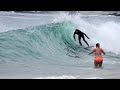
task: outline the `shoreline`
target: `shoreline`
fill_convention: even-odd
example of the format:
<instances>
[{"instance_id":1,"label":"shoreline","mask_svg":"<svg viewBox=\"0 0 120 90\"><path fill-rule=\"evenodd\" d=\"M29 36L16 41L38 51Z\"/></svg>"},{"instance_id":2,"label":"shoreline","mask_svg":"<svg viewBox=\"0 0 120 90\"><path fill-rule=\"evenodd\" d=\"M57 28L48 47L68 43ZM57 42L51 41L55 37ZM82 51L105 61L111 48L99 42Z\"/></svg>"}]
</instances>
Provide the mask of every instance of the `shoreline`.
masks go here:
<instances>
[{"instance_id":1,"label":"shoreline","mask_svg":"<svg viewBox=\"0 0 120 90\"><path fill-rule=\"evenodd\" d=\"M77 14L78 13L82 15L107 15L120 16L120 11L64 11L67 12L70 14ZM38 14L53 14L61 12L65 12L63 11L2 11L7 13L8 12L9 12L13 14L16 13L25 13Z\"/></svg>"},{"instance_id":2,"label":"shoreline","mask_svg":"<svg viewBox=\"0 0 120 90\"><path fill-rule=\"evenodd\" d=\"M69 12L70 14L73 14L73 13L80 13L81 15L115 15L115 16L120 16L120 11L66 11L66 12ZM52 14L53 13L59 12L59 11L20 11L21 13L41 13L41 14L50 13ZM19 11L17 11L18 13ZM16 11L15 11L16 12ZM60 11L61 12L61 11ZM63 12L64 12L64 11Z\"/></svg>"},{"instance_id":3,"label":"shoreline","mask_svg":"<svg viewBox=\"0 0 120 90\"><path fill-rule=\"evenodd\" d=\"M78 11L80 14L85 15L111 15L120 16L120 11Z\"/></svg>"}]
</instances>

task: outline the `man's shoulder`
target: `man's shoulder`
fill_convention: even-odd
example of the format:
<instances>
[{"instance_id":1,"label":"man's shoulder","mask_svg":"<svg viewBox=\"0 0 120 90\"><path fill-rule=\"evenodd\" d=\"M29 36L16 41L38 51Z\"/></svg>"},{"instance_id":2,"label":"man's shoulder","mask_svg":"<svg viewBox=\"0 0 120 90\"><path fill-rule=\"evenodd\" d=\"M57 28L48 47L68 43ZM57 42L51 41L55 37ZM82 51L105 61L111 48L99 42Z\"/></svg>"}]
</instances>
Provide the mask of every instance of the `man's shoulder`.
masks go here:
<instances>
[{"instance_id":1,"label":"man's shoulder","mask_svg":"<svg viewBox=\"0 0 120 90\"><path fill-rule=\"evenodd\" d=\"M103 50L101 47L100 50Z\"/></svg>"},{"instance_id":2,"label":"man's shoulder","mask_svg":"<svg viewBox=\"0 0 120 90\"><path fill-rule=\"evenodd\" d=\"M96 51L96 48L94 48L93 51Z\"/></svg>"},{"instance_id":3,"label":"man's shoulder","mask_svg":"<svg viewBox=\"0 0 120 90\"><path fill-rule=\"evenodd\" d=\"M104 50L101 48L100 49L103 53Z\"/></svg>"}]
</instances>

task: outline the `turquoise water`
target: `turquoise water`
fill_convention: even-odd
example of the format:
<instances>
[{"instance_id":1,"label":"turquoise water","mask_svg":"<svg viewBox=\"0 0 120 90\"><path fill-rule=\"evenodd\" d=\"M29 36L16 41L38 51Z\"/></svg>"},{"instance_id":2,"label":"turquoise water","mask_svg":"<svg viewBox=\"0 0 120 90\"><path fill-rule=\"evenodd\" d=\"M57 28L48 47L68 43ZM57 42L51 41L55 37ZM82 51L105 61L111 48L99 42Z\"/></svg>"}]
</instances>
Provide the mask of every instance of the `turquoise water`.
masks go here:
<instances>
[{"instance_id":1,"label":"turquoise water","mask_svg":"<svg viewBox=\"0 0 120 90\"><path fill-rule=\"evenodd\" d=\"M74 15L70 15L64 12L63 12L59 14L37 14L37 17L35 13L34 15L28 14L24 14L20 16L14 12L14 16L6 15L6 13L3 17L1 14L0 19L1 30L0 37L0 78L120 78L119 76L120 60L120 51L119 47L120 43L118 40L120 39L119 32L120 34L120 26L119 28L120 21L120 17L110 16L88 16ZM74 42L73 35L73 34L76 28L80 29L87 34L90 38L91 39L86 39L90 45L94 45L98 42L100 43L102 48L105 50L106 54L104 57L103 68L104 69L94 69L93 61L94 57L94 55L88 55L88 51L89 52L94 48L85 49L79 45L78 40ZM84 47L88 46L82 41ZM77 36L76 34L76 38L77 40Z\"/></svg>"}]
</instances>

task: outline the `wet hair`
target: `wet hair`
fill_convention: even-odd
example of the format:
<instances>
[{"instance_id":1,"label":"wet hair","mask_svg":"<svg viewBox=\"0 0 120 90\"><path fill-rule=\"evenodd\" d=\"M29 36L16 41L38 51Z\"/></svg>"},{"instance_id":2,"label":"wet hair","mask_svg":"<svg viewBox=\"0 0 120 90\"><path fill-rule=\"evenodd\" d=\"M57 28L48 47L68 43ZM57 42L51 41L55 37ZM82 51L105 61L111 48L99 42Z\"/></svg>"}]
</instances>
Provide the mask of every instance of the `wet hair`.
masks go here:
<instances>
[{"instance_id":1,"label":"wet hair","mask_svg":"<svg viewBox=\"0 0 120 90\"><path fill-rule=\"evenodd\" d=\"M98 43L97 42L96 47L100 47L100 44Z\"/></svg>"}]
</instances>

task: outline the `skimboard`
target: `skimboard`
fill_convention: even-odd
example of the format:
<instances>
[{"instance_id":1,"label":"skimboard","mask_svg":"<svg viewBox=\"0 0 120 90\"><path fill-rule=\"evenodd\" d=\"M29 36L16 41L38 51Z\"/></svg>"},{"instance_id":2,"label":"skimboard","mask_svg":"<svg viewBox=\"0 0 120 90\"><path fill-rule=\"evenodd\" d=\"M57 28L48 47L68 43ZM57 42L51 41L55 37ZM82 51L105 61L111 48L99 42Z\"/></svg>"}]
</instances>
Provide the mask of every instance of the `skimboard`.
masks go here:
<instances>
[{"instance_id":1,"label":"skimboard","mask_svg":"<svg viewBox=\"0 0 120 90\"><path fill-rule=\"evenodd\" d=\"M85 49L94 47L95 46L90 46L88 47L82 47Z\"/></svg>"}]
</instances>

